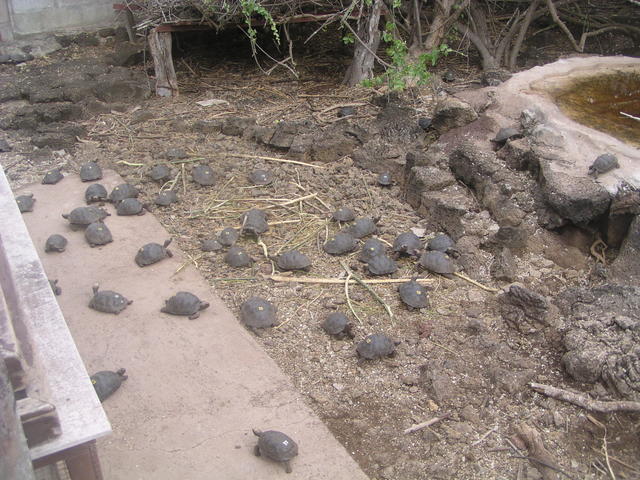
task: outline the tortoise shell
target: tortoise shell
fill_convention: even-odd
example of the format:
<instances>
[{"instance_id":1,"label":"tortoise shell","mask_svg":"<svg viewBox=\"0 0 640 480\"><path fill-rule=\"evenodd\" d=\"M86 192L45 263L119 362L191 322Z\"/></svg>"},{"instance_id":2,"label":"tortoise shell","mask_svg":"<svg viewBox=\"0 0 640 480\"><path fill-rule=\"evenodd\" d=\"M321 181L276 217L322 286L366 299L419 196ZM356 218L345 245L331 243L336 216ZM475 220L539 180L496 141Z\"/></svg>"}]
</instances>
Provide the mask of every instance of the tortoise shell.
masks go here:
<instances>
[{"instance_id":1,"label":"tortoise shell","mask_svg":"<svg viewBox=\"0 0 640 480\"><path fill-rule=\"evenodd\" d=\"M343 334L348 327L349 321L347 317L344 313L340 312L335 312L328 315L322 323L321 326L326 333L330 335L335 335L335 336Z\"/></svg>"},{"instance_id":2,"label":"tortoise shell","mask_svg":"<svg viewBox=\"0 0 640 480\"><path fill-rule=\"evenodd\" d=\"M150 243L146 244L141 248L138 251L135 257L136 264L141 267L147 266L158 262L165 258L173 256L172 254L167 248L171 242L172 238L166 240L163 245L156 243Z\"/></svg>"},{"instance_id":3,"label":"tortoise shell","mask_svg":"<svg viewBox=\"0 0 640 480\"><path fill-rule=\"evenodd\" d=\"M455 248L455 243L448 235L444 234L438 234L429 240L427 244L427 249L430 250L439 251L444 253Z\"/></svg>"},{"instance_id":4,"label":"tortoise shell","mask_svg":"<svg viewBox=\"0 0 640 480\"><path fill-rule=\"evenodd\" d=\"M118 314L133 302L120 294L113 291L105 290L99 291L99 285L94 285L93 290L94 295L90 301L89 307L100 312Z\"/></svg>"},{"instance_id":5,"label":"tortoise shell","mask_svg":"<svg viewBox=\"0 0 640 480\"><path fill-rule=\"evenodd\" d=\"M377 180L378 185L383 186L388 186L392 185L392 178L390 173L388 172L383 172L378 175Z\"/></svg>"},{"instance_id":6,"label":"tortoise shell","mask_svg":"<svg viewBox=\"0 0 640 480\"><path fill-rule=\"evenodd\" d=\"M375 238L369 238L364 244L358 259L362 262L367 263L375 257L380 255L384 255L386 248L384 244L379 240Z\"/></svg>"},{"instance_id":7,"label":"tortoise shell","mask_svg":"<svg viewBox=\"0 0 640 480\"><path fill-rule=\"evenodd\" d=\"M218 236L218 241L222 246L229 247L235 244L239 237L239 232L235 229L231 227L226 227L228 228L223 229Z\"/></svg>"},{"instance_id":8,"label":"tortoise shell","mask_svg":"<svg viewBox=\"0 0 640 480\"><path fill-rule=\"evenodd\" d=\"M338 109L337 114L338 117L341 118L354 115L356 114L356 110L354 107L350 106L343 106Z\"/></svg>"},{"instance_id":9,"label":"tortoise shell","mask_svg":"<svg viewBox=\"0 0 640 480\"><path fill-rule=\"evenodd\" d=\"M192 178L194 182L200 185L205 186L213 186L216 182L215 174L209 165L200 165L192 168Z\"/></svg>"},{"instance_id":10,"label":"tortoise shell","mask_svg":"<svg viewBox=\"0 0 640 480\"><path fill-rule=\"evenodd\" d=\"M116 207L117 215L123 216L138 215L143 215L145 212L143 204L136 198L126 198L119 202Z\"/></svg>"},{"instance_id":11,"label":"tortoise shell","mask_svg":"<svg viewBox=\"0 0 640 480\"><path fill-rule=\"evenodd\" d=\"M395 344L386 334L379 333L369 335L357 345L356 349L359 356L365 359L372 359L392 355L395 351Z\"/></svg>"},{"instance_id":12,"label":"tortoise shell","mask_svg":"<svg viewBox=\"0 0 640 480\"><path fill-rule=\"evenodd\" d=\"M408 307L416 309L425 308L429 307L429 302L427 290L414 279L402 284L398 289L401 299Z\"/></svg>"},{"instance_id":13,"label":"tortoise shell","mask_svg":"<svg viewBox=\"0 0 640 480\"><path fill-rule=\"evenodd\" d=\"M109 200L115 204L127 198L135 198L139 196L139 191L133 185L126 183L115 186L109 196Z\"/></svg>"},{"instance_id":14,"label":"tortoise shell","mask_svg":"<svg viewBox=\"0 0 640 480\"><path fill-rule=\"evenodd\" d=\"M60 168L54 168L46 173L42 181L42 184L55 184L59 182L64 176L62 173Z\"/></svg>"},{"instance_id":15,"label":"tortoise shell","mask_svg":"<svg viewBox=\"0 0 640 480\"><path fill-rule=\"evenodd\" d=\"M120 388L121 384L129 377L125 374L126 370L122 368L115 372L109 371L100 371L91 376L90 379L93 385L99 400L102 402Z\"/></svg>"},{"instance_id":16,"label":"tortoise shell","mask_svg":"<svg viewBox=\"0 0 640 480\"><path fill-rule=\"evenodd\" d=\"M405 232L398 235L394 241L393 246L393 251L400 254L404 254L409 255L416 256L422 248L422 245L419 237L412 232Z\"/></svg>"},{"instance_id":17,"label":"tortoise shell","mask_svg":"<svg viewBox=\"0 0 640 480\"><path fill-rule=\"evenodd\" d=\"M168 190L159 192L154 201L155 204L161 206L167 206L178 201L177 195L174 191Z\"/></svg>"},{"instance_id":18,"label":"tortoise shell","mask_svg":"<svg viewBox=\"0 0 640 480\"><path fill-rule=\"evenodd\" d=\"M68 220L70 224L80 226L87 226L95 222L101 221L110 215L105 209L94 206L88 206L86 207L78 207L74 209L68 214L62 214L62 217Z\"/></svg>"},{"instance_id":19,"label":"tortoise shell","mask_svg":"<svg viewBox=\"0 0 640 480\"><path fill-rule=\"evenodd\" d=\"M340 222L349 222L355 220L355 213L349 208L344 206L339 208L339 209L332 213L332 220Z\"/></svg>"},{"instance_id":20,"label":"tortoise shell","mask_svg":"<svg viewBox=\"0 0 640 480\"><path fill-rule=\"evenodd\" d=\"M156 182L163 183L171 179L171 168L166 164L157 164L150 170L149 175L152 180Z\"/></svg>"},{"instance_id":21,"label":"tortoise shell","mask_svg":"<svg viewBox=\"0 0 640 480\"><path fill-rule=\"evenodd\" d=\"M357 244L356 239L351 235L349 233L339 232L329 238L323 246L324 251L329 254L334 255L340 255L351 252L356 248Z\"/></svg>"},{"instance_id":22,"label":"tortoise shell","mask_svg":"<svg viewBox=\"0 0 640 480\"><path fill-rule=\"evenodd\" d=\"M101 167L95 162L90 161L82 165L80 169L80 178L82 182L94 181L102 179L102 175L103 176Z\"/></svg>"},{"instance_id":23,"label":"tortoise shell","mask_svg":"<svg viewBox=\"0 0 640 480\"><path fill-rule=\"evenodd\" d=\"M88 225L85 231L85 238L91 247L103 245L107 244L113 241L111 233L107 226L101 221L97 221L92 223Z\"/></svg>"},{"instance_id":24,"label":"tortoise shell","mask_svg":"<svg viewBox=\"0 0 640 480\"><path fill-rule=\"evenodd\" d=\"M216 239L212 238L208 238L210 239L206 239L202 242L201 249L202 251L207 252L215 252L220 251L223 247L221 243Z\"/></svg>"},{"instance_id":25,"label":"tortoise shell","mask_svg":"<svg viewBox=\"0 0 640 480\"><path fill-rule=\"evenodd\" d=\"M107 201L108 197L108 193L105 187L102 184L96 183L88 186L85 192L85 199L87 204L98 202L103 202Z\"/></svg>"},{"instance_id":26,"label":"tortoise shell","mask_svg":"<svg viewBox=\"0 0 640 480\"><path fill-rule=\"evenodd\" d=\"M253 262L252 258L248 255L244 249L238 246L232 246L229 250L224 257L224 261L229 265L234 268L240 268L250 266Z\"/></svg>"},{"instance_id":27,"label":"tortoise shell","mask_svg":"<svg viewBox=\"0 0 640 480\"><path fill-rule=\"evenodd\" d=\"M266 220L267 214L263 211L259 209L251 209L243 214L241 218L242 226L242 234L260 235L268 230L268 224Z\"/></svg>"},{"instance_id":28,"label":"tortoise shell","mask_svg":"<svg viewBox=\"0 0 640 480\"><path fill-rule=\"evenodd\" d=\"M58 285L58 281L57 279L53 280L49 279L48 281L52 290L53 293L57 296L61 295L62 291L61 287L59 286Z\"/></svg>"},{"instance_id":29,"label":"tortoise shell","mask_svg":"<svg viewBox=\"0 0 640 480\"><path fill-rule=\"evenodd\" d=\"M491 141L499 144L503 144L508 140L513 138L521 136L520 132L516 128L510 127L501 128L496 135Z\"/></svg>"},{"instance_id":30,"label":"tortoise shell","mask_svg":"<svg viewBox=\"0 0 640 480\"><path fill-rule=\"evenodd\" d=\"M36 200L33 198L33 194L27 194L25 195L20 195L15 198L17 204L20 212L23 213L28 212L32 212Z\"/></svg>"},{"instance_id":31,"label":"tortoise shell","mask_svg":"<svg viewBox=\"0 0 640 480\"><path fill-rule=\"evenodd\" d=\"M252 297L242 303L240 309L241 319L249 328L265 328L270 327L276 324L276 307L270 302L260 297Z\"/></svg>"},{"instance_id":32,"label":"tortoise shell","mask_svg":"<svg viewBox=\"0 0 640 480\"><path fill-rule=\"evenodd\" d=\"M455 273L456 269L453 261L444 253L436 250L424 252L418 262L420 266L431 272L446 275Z\"/></svg>"},{"instance_id":33,"label":"tortoise shell","mask_svg":"<svg viewBox=\"0 0 640 480\"><path fill-rule=\"evenodd\" d=\"M346 231L356 238L362 238L366 236L371 235L377 232L376 222L371 218L365 217L367 218L360 218L356 219L354 224L349 227Z\"/></svg>"},{"instance_id":34,"label":"tortoise shell","mask_svg":"<svg viewBox=\"0 0 640 480\"><path fill-rule=\"evenodd\" d=\"M296 250L292 250L282 254L277 257L276 264L279 270L288 271L300 270L307 271L311 268L311 261L308 256Z\"/></svg>"},{"instance_id":35,"label":"tortoise shell","mask_svg":"<svg viewBox=\"0 0 640 480\"><path fill-rule=\"evenodd\" d=\"M188 157L188 155L184 149L182 148L177 147L173 147L168 149L165 153L166 158L173 160L178 160L183 159Z\"/></svg>"},{"instance_id":36,"label":"tortoise shell","mask_svg":"<svg viewBox=\"0 0 640 480\"><path fill-rule=\"evenodd\" d=\"M269 170L257 169L251 172L249 176L249 180L252 184L257 185L267 185L273 182L274 178L273 174Z\"/></svg>"},{"instance_id":37,"label":"tortoise shell","mask_svg":"<svg viewBox=\"0 0 640 480\"><path fill-rule=\"evenodd\" d=\"M397 271L398 269L396 262L392 259L384 255L379 255L372 258L367 264L369 272L373 275L386 275L391 274Z\"/></svg>"},{"instance_id":38,"label":"tortoise shell","mask_svg":"<svg viewBox=\"0 0 640 480\"><path fill-rule=\"evenodd\" d=\"M199 317L201 311L209 307L210 303L201 301L197 296L189 292L178 292L177 294L165 301L165 306L161 308L161 312L181 316L188 316L189 319L195 319Z\"/></svg>"},{"instance_id":39,"label":"tortoise shell","mask_svg":"<svg viewBox=\"0 0 640 480\"><path fill-rule=\"evenodd\" d=\"M68 243L67 239L63 236L59 234L51 234L47 239L45 243L45 252L64 252Z\"/></svg>"},{"instance_id":40,"label":"tortoise shell","mask_svg":"<svg viewBox=\"0 0 640 480\"><path fill-rule=\"evenodd\" d=\"M253 430L254 435L258 436L258 443L255 448L255 453L258 457L262 455L274 461L283 463L288 474L292 471L289 461L298 455L298 446L295 441L285 434L279 431L271 430L263 432L258 430Z\"/></svg>"},{"instance_id":41,"label":"tortoise shell","mask_svg":"<svg viewBox=\"0 0 640 480\"><path fill-rule=\"evenodd\" d=\"M610 153L604 153L606 154L599 155L593 163L589 168L588 173L590 175L596 175L605 173L619 167L619 163L617 157Z\"/></svg>"}]
</instances>

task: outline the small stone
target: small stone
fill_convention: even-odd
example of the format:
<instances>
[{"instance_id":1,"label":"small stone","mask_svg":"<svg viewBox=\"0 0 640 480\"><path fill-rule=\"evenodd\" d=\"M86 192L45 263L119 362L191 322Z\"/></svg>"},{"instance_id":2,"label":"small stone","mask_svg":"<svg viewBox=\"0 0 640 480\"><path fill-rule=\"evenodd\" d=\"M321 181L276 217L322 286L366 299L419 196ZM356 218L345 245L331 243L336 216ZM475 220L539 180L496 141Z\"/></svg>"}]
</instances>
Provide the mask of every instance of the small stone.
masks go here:
<instances>
[{"instance_id":1,"label":"small stone","mask_svg":"<svg viewBox=\"0 0 640 480\"><path fill-rule=\"evenodd\" d=\"M419 391L419 387L415 386L411 386L409 389L409 392L412 393L417 393Z\"/></svg>"}]
</instances>

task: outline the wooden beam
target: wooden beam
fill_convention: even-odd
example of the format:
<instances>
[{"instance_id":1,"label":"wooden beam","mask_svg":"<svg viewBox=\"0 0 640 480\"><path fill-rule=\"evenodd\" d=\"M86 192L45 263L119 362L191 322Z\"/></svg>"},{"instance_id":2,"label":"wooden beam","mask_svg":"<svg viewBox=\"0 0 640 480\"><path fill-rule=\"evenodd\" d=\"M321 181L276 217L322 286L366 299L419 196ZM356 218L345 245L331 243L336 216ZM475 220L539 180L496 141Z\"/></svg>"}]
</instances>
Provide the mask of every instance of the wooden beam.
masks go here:
<instances>
[{"instance_id":1,"label":"wooden beam","mask_svg":"<svg viewBox=\"0 0 640 480\"><path fill-rule=\"evenodd\" d=\"M176 96L179 94L176 75L172 58L172 37L170 32L158 32L157 29L152 29L148 37L150 49L154 62L156 81L156 95L165 97Z\"/></svg>"}]
</instances>

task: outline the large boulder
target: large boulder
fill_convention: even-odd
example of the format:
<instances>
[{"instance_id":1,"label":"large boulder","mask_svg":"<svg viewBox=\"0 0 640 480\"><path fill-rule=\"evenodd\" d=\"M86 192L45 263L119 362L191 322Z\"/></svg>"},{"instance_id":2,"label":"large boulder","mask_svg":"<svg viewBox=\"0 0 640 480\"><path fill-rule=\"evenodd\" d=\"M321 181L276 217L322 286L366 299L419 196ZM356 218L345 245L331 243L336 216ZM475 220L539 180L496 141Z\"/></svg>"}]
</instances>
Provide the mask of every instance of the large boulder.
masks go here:
<instances>
[{"instance_id":1,"label":"large boulder","mask_svg":"<svg viewBox=\"0 0 640 480\"><path fill-rule=\"evenodd\" d=\"M474 109L467 103L454 97L445 97L437 103L432 121L431 128L440 134L442 134L452 129L466 125L476 120L478 116Z\"/></svg>"}]
</instances>

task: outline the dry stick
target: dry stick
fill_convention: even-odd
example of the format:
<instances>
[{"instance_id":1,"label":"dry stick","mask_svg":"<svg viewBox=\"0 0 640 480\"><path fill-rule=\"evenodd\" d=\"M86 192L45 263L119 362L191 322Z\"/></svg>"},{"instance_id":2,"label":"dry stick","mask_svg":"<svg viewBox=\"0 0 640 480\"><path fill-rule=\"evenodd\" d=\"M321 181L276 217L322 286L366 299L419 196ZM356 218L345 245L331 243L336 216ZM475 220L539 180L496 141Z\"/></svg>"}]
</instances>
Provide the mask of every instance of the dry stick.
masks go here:
<instances>
[{"instance_id":1,"label":"dry stick","mask_svg":"<svg viewBox=\"0 0 640 480\"><path fill-rule=\"evenodd\" d=\"M347 276L345 280L344 281L344 287L346 299L349 308L355 317L362 326L363 323L362 319L358 316L358 315L353 307L349 294L349 285L352 274L351 270L347 270Z\"/></svg>"},{"instance_id":2,"label":"dry stick","mask_svg":"<svg viewBox=\"0 0 640 480\"><path fill-rule=\"evenodd\" d=\"M471 446L475 446L481 443L492 433L498 430L498 426L496 425L485 433L477 440L471 443Z\"/></svg>"},{"instance_id":3,"label":"dry stick","mask_svg":"<svg viewBox=\"0 0 640 480\"><path fill-rule=\"evenodd\" d=\"M368 104L366 103L342 103L344 104L339 104L333 105L322 110L322 111L318 112L319 116L330 111L336 109L344 107L351 107L364 106Z\"/></svg>"},{"instance_id":4,"label":"dry stick","mask_svg":"<svg viewBox=\"0 0 640 480\"><path fill-rule=\"evenodd\" d=\"M198 260L204 256L205 256L205 253L201 253L196 257L195 258L190 255L186 254L189 258L189 260L188 260L178 267L174 273L173 272L172 276L175 275L185 268L185 267L191 263L193 263L196 268L198 267L197 260Z\"/></svg>"},{"instance_id":5,"label":"dry stick","mask_svg":"<svg viewBox=\"0 0 640 480\"><path fill-rule=\"evenodd\" d=\"M511 459L512 458L522 459L531 461L549 469L559 473L563 475L572 480L576 480L572 476L568 474L558 467L538 458L530 456L518 455L512 455ZM543 475L543 479L545 478Z\"/></svg>"},{"instance_id":6,"label":"dry stick","mask_svg":"<svg viewBox=\"0 0 640 480\"><path fill-rule=\"evenodd\" d=\"M640 117L637 117L624 112L619 112L620 114L621 115L629 118L632 119L640 121Z\"/></svg>"},{"instance_id":7,"label":"dry stick","mask_svg":"<svg viewBox=\"0 0 640 480\"><path fill-rule=\"evenodd\" d=\"M529 387L540 393L555 399L568 402L587 410L603 413L610 413L623 411L630 412L640 412L640 402L630 401L599 401L593 400L584 395L579 394L544 384L531 383Z\"/></svg>"},{"instance_id":8,"label":"dry stick","mask_svg":"<svg viewBox=\"0 0 640 480\"><path fill-rule=\"evenodd\" d=\"M134 163L123 160L115 162L118 164L123 164L128 166L137 167L142 167L146 165L142 163Z\"/></svg>"},{"instance_id":9,"label":"dry stick","mask_svg":"<svg viewBox=\"0 0 640 480\"><path fill-rule=\"evenodd\" d=\"M362 279L355 275L349 267L341 260L340 261L341 265L355 281L369 291L372 295L378 302L382 304L390 318L391 321L394 322L394 316L392 311L389 305L370 287L364 283Z\"/></svg>"},{"instance_id":10,"label":"dry stick","mask_svg":"<svg viewBox=\"0 0 640 480\"><path fill-rule=\"evenodd\" d=\"M187 192L186 180L185 167L184 162L181 166L182 176L183 194L185 197Z\"/></svg>"},{"instance_id":11,"label":"dry stick","mask_svg":"<svg viewBox=\"0 0 640 480\"><path fill-rule=\"evenodd\" d=\"M447 351L455 356L461 356L458 353L441 344L438 343L430 339L427 339L427 341L433 344L442 349Z\"/></svg>"},{"instance_id":12,"label":"dry stick","mask_svg":"<svg viewBox=\"0 0 640 480\"><path fill-rule=\"evenodd\" d=\"M278 329L283 326L290 322L292 318L294 318L297 312L302 308L307 308L317 301L323 294L324 293L320 293L310 301L303 305L302 305L295 310L288 318L276 326L275 325L274 329Z\"/></svg>"},{"instance_id":13,"label":"dry stick","mask_svg":"<svg viewBox=\"0 0 640 480\"><path fill-rule=\"evenodd\" d=\"M308 163L292 160L273 157L254 155L227 153L226 155L228 156L244 158L260 159L270 161L300 165L315 168L320 168L322 169L326 167Z\"/></svg>"},{"instance_id":14,"label":"dry stick","mask_svg":"<svg viewBox=\"0 0 640 480\"><path fill-rule=\"evenodd\" d=\"M611 456L609 458L610 460L619 464L625 467L635 473L640 473L640 470L639 470L625 462L615 457ZM591 447L592 451L596 453L602 453L601 451L596 449L597 448Z\"/></svg>"},{"instance_id":15,"label":"dry stick","mask_svg":"<svg viewBox=\"0 0 640 480\"><path fill-rule=\"evenodd\" d=\"M325 284L343 284L344 280L335 278L317 277L289 277L278 275L263 275L264 278L278 282L302 283ZM403 283L413 280L410 278L399 278L397 279L374 279L370 280L362 279L358 283L355 279L348 282L351 284L359 283L361 282L367 284L382 284ZM416 279L416 282L429 285L435 282L431 279Z\"/></svg>"},{"instance_id":16,"label":"dry stick","mask_svg":"<svg viewBox=\"0 0 640 480\"><path fill-rule=\"evenodd\" d=\"M487 287L459 272L454 272L453 274L458 277L486 291L487 291L495 293L500 292L500 290L492 287Z\"/></svg>"},{"instance_id":17,"label":"dry stick","mask_svg":"<svg viewBox=\"0 0 640 480\"><path fill-rule=\"evenodd\" d=\"M435 417L431 419L412 426L406 429L403 433L406 434L412 433L423 429L450 417L451 417L450 412L439 417Z\"/></svg>"}]
</instances>

